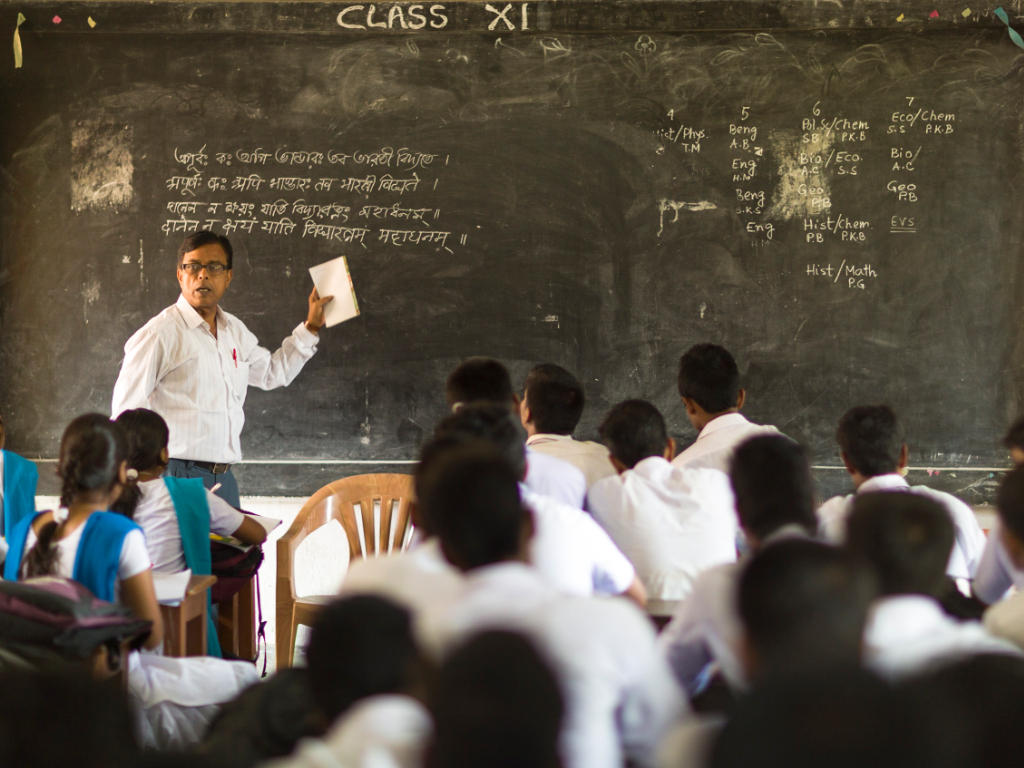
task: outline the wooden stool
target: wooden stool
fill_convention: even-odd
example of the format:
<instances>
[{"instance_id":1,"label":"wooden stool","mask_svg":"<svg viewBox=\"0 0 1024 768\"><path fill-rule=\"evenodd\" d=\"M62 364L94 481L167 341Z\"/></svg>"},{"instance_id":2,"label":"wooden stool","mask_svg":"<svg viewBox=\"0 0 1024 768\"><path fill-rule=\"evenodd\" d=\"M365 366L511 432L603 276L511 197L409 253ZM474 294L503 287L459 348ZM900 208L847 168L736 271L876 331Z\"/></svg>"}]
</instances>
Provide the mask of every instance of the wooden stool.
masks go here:
<instances>
[{"instance_id":1,"label":"wooden stool","mask_svg":"<svg viewBox=\"0 0 1024 768\"><path fill-rule=\"evenodd\" d=\"M226 654L245 660L255 659L257 651L255 584L256 574L230 599L217 603L217 631L222 650Z\"/></svg>"},{"instance_id":2,"label":"wooden stool","mask_svg":"<svg viewBox=\"0 0 1024 768\"><path fill-rule=\"evenodd\" d=\"M207 625L208 621L207 592L217 582L217 577L210 575L201 576L193 574L190 579L185 597L178 606L161 605L161 612L164 625L164 655L172 657L193 656L203 656L207 654Z\"/></svg>"}]
</instances>

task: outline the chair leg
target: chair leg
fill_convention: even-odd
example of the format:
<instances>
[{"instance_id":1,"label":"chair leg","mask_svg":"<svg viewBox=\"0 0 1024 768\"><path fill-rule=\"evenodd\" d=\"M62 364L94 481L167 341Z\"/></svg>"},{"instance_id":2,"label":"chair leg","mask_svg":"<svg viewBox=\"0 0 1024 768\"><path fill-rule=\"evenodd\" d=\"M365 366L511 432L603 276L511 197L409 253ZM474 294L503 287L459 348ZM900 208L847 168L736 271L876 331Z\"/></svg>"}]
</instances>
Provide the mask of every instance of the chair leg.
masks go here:
<instances>
[{"instance_id":1,"label":"chair leg","mask_svg":"<svg viewBox=\"0 0 1024 768\"><path fill-rule=\"evenodd\" d=\"M293 662L297 631L297 627L295 619L295 611L294 604L285 611L278 610L276 649L277 654L276 663L276 670L281 670L293 667Z\"/></svg>"}]
</instances>

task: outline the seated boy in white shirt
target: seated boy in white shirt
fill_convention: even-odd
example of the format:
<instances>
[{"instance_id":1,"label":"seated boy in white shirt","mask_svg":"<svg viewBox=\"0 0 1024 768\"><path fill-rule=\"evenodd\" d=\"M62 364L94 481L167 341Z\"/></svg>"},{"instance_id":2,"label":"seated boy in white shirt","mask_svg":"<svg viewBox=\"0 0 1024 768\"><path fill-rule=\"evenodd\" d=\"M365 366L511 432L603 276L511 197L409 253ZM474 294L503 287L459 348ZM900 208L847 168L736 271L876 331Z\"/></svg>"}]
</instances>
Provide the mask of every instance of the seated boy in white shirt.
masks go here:
<instances>
[{"instance_id":1,"label":"seated boy in white shirt","mask_svg":"<svg viewBox=\"0 0 1024 768\"><path fill-rule=\"evenodd\" d=\"M655 406L643 400L629 400L612 407L599 430L611 454L611 461L619 474L597 481L588 492L587 508L635 566L648 594L648 614L670 617L679 602L687 597L697 576L710 567L735 561L738 524L728 476L716 470L673 467L674 443L668 436L664 419Z\"/></svg>"},{"instance_id":2,"label":"seated boy in white shirt","mask_svg":"<svg viewBox=\"0 0 1024 768\"><path fill-rule=\"evenodd\" d=\"M947 512L937 501L917 494L880 492L858 495L847 524L846 545L849 552L869 564L876 574L881 595L872 608L864 635L865 665L888 680L900 680L974 654L987 653L1019 653L1012 644L989 635L979 622L959 622L945 613L936 598L945 581L945 569L954 541L953 525Z\"/></svg>"},{"instance_id":3,"label":"seated boy in white shirt","mask_svg":"<svg viewBox=\"0 0 1024 768\"><path fill-rule=\"evenodd\" d=\"M584 474L588 488L600 479L615 474L607 449L601 444L590 441L576 441L572 436L582 416L585 404L585 392L581 383L568 371L557 365L547 363L535 366L526 377L523 398L520 407L520 417L528 435L527 446L534 451L556 457L574 465Z\"/></svg>"},{"instance_id":4,"label":"seated boy in white shirt","mask_svg":"<svg viewBox=\"0 0 1024 768\"><path fill-rule=\"evenodd\" d=\"M475 357L462 362L449 376L446 383L446 397L450 409L455 412L464 405L484 401L506 405L517 417L520 412L520 400L515 394L509 372L498 360L482 357ZM554 456L527 448L527 475L524 483L531 491L554 499L575 508L583 508L587 489L586 477L576 466Z\"/></svg>"},{"instance_id":5,"label":"seated boy in white shirt","mask_svg":"<svg viewBox=\"0 0 1024 768\"><path fill-rule=\"evenodd\" d=\"M954 579L972 579L976 573L985 545L985 536L972 509L953 495L922 486L910 487L902 474L907 465L908 448L904 440L904 430L897 416L887 405L853 407L839 421L835 437L841 449L841 458L856 487L855 494L829 499L818 509L819 529L824 539L841 544L845 537L846 521L853 508L855 496L864 493L878 491L907 492L932 499L945 508L954 525L955 541L948 561L947 574Z\"/></svg>"},{"instance_id":6,"label":"seated boy in white shirt","mask_svg":"<svg viewBox=\"0 0 1024 768\"><path fill-rule=\"evenodd\" d=\"M997 508L1000 525L989 533L990 543L995 536L1013 571L1024 569L1024 467L1018 467L1004 478L997 495ZM1018 593L991 606L984 615L984 625L992 634L1010 641L1024 649L1024 591Z\"/></svg>"},{"instance_id":7,"label":"seated boy in white shirt","mask_svg":"<svg viewBox=\"0 0 1024 768\"><path fill-rule=\"evenodd\" d=\"M435 608L425 619L425 649L440 660L470 636L487 629L516 631L530 639L557 676L565 699L566 713L560 737L561 765L565 768L620 768L628 758L643 766L651 765L654 750L666 731L685 712L685 703L663 659L655 650L655 633L649 621L630 601L564 596L549 586L536 569L527 565L533 520L520 500L517 469L492 445L476 442L449 451L424 475L419 502L438 534L445 557L466 574L466 588L451 606Z\"/></svg>"},{"instance_id":8,"label":"seated boy in white shirt","mask_svg":"<svg viewBox=\"0 0 1024 768\"><path fill-rule=\"evenodd\" d=\"M754 553L791 537L811 538L815 530L814 505L814 485L805 453L798 444L781 434L753 437L736 451L730 476L737 512L749 546ZM698 577L691 592L659 637L659 644L681 685L692 696L701 689L702 674L713 661L732 691L742 691L747 685L742 663L742 630L738 610L738 584L743 565L742 561L710 568Z\"/></svg>"},{"instance_id":9,"label":"seated boy in white shirt","mask_svg":"<svg viewBox=\"0 0 1024 768\"><path fill-rule=\"evenodd\" d=\"M757 435L779 433L775 427L753 424L739 413L745 402L745 391L740 386L739 369L732 355L723 347L708 343L703 343L694 346L681 357L678 378L678 389L689 419L698 434L695 442L675 457L673 465L719 469L723 472L729 472L732 455L738 445Z\"/></svg>"},{"instance_id":10,"label":"seated boy in white shirt","mask_svg":"<svg viewBox=\"0 0 1024 768\"><path fill-rule=\"evenodd\" d=\"M971 587L973 595L988 605L994 604L1004 597L1011 587L1024 588L1024 564L1016 564L1007 552L1003 541L1001 520L997 519L995 523L988 533L986 544ZM1003 444L1009 451L1014 464L1019 467L1024 465L1024 418L1020 418L1011 426L1003 440Z\"/></svg>"}]
</instances>

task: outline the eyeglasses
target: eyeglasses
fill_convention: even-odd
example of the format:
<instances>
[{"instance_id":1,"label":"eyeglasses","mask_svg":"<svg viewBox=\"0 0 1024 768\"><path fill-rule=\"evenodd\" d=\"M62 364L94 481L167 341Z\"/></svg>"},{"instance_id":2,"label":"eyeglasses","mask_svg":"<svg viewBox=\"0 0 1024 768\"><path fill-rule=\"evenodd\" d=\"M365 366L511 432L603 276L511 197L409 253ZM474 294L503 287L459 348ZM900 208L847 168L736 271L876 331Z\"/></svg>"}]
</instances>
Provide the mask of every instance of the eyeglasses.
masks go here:
<instances>
[{"instance_id":1,"label":"eyeglasses","mask_svg":"<svg viewBox=\"0 0 1024 768\"><path fill-rule=\"evenodd\" d=\"M210 276L219 276L229 268L224 264L215 262L207 264L196 262L189 262L179 265L181 269L194 276L199 275L205 268Z\"/></svg>"}]
</instances>

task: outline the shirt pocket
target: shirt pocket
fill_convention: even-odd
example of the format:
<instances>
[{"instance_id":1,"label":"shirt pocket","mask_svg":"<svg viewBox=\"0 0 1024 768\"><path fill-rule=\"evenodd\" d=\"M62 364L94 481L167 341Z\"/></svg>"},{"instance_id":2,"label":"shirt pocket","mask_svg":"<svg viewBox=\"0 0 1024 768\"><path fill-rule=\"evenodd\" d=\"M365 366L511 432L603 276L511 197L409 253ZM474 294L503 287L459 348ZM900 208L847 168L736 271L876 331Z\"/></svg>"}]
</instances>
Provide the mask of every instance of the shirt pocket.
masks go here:
<instances>
[{"instance_id":1,"label":"shirt pocket","mask_svg":"<svg viewBox=\"0 0 1024 768\"><path fill-rule=\"evenodd\" d=\"M236 402L243 402L247 393L249 372L249 363L241 361L237 361L232 382L232 394Z\"/></svg>"}]
</instances>

